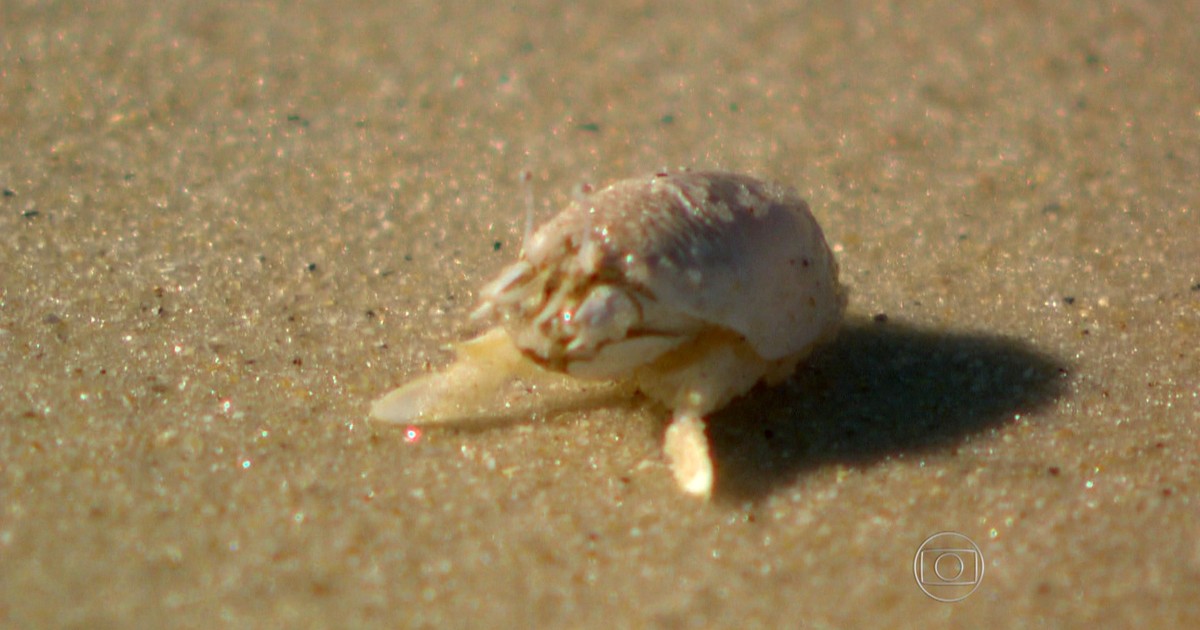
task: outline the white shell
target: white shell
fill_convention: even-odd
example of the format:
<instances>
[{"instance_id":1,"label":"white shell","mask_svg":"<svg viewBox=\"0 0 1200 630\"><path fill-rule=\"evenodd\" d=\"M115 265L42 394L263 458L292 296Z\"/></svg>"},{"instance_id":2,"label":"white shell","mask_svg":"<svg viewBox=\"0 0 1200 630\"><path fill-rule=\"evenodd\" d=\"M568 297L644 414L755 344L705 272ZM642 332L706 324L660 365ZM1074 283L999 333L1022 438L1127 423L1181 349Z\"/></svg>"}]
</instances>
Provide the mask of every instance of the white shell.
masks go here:
<instances>
[{"instance_id":1,"label":"white shell","mask_svg":"<svg viewBox=\"0 0 1200 630\"><path fill-rule=\"evenodd\" d=\"M624 180L575 202L530 236L520 259L483 288L476 317L499 320L507 336L493 329L474 342L445 373L422 378L377 401L372 416L394 422L436 422L465 419L490 406L510 408L496 385L510 376L550 382L552 373L631 384L673 409L674 419L666 434L666 448L679 484L690 493L705 495L712 489L712 469L703 432L703 417L761 381L775 382L789 376L816 344L835 335L847 300L837 280L837 264L808 206L793 190L730 172L675 172ZM491 357L485 369L480 357Z\"/></svg>"},{"instance_id":2,"label":"white shell","mask_svg":"<svg viewBox=\"0 0 1200 630\"><path fill-rule=\"evenodd\" d=\"M556 267L563 273L585 277L587 282L617 283L652 301L656 311L653 324L692 330L695 323L725 327L744 336L760 356L771 361L801 351L839 321L843 309L836 280L837 268L820 228L805 203L789 188L767 184L747 176L720 172L682 172L621 181L571 205L536 232L527 244L523 259L535 269ZM508 310L510 331L529 324L527 312ZM485 289L484 300L495 300ZM510 282L504 291L517 290Z\"/></svg>"}]
</instances>

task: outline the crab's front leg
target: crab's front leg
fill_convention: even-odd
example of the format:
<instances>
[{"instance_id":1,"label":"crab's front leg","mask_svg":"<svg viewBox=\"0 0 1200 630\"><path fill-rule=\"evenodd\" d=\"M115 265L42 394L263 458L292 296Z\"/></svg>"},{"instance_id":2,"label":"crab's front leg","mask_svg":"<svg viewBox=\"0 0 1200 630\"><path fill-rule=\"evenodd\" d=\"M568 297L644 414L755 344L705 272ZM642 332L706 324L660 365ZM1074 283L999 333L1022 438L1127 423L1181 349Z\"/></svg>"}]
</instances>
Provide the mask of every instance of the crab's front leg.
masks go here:
<instances>
[{"instance_id":1,"label":"crab's front leg","mask_svg":"<svg viewBox=\"0 0 1200 630\"><path fill-rule=\"evenodd\" d=\"M529 365L502 328L496 327L469 341L456 345L456 360L444 370L420 377L392 391L372 404L371 416L377 420L396 423L451 423L470 419L493 417L503 414L505 401L502 392L504 385L516 376L536 375L534 366Z\"/></svg>"},{"instance_id":2,"label":"crab's front leg","mask_svg":"<svg viewBox=\"0 0 1200 630\"><path fill-rule=\"evenodd\" d=\"M630 386L608 381L582 381L542 368L523 354L503 327L495 327L475 338L455 346L456 360L443 370L420 377L394 390L372 404L371 416L377 420L393 423L430 424L455 424L516 419L537 415L546 415L589 403L601 403L630 393Z\"/></svg>"}]
</instances>

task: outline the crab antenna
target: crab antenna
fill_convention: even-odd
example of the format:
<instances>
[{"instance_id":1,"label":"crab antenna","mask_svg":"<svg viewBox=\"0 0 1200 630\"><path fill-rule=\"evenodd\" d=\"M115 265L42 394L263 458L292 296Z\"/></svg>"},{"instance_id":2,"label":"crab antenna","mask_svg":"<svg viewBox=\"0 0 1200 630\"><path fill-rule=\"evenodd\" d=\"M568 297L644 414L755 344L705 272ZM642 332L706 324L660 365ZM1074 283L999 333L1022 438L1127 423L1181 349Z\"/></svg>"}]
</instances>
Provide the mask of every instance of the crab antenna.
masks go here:
<instances>
[{"instance_id":1,"label":"crab antenna","mask_svg":"<svg viewBox=\"0 0 1200 630\"><path fill-rule=\"evenodd\" d=\"M588 199L592 192L594 192L594 187L586 181L582 181L575 186L572 193L575 203L587 207L585 228L583 241L580 245L580 251L589 252L592 245L592 234L594 207L590 205Z\"/></svg>"},{"instance_id":2,"label":"crab antenna","mask_svg":"<svg viewBox=\"0 0 1200 630\"><path fill-rule=\"evenodd\" d=\"M525 205L525 218L521 252L523 254L530 239L533 227L534 209L534 204L532 186L531 182L532 178L532 172L528 169L520 171L519 178L522 185Z\"/></svg>"}]
</instances>

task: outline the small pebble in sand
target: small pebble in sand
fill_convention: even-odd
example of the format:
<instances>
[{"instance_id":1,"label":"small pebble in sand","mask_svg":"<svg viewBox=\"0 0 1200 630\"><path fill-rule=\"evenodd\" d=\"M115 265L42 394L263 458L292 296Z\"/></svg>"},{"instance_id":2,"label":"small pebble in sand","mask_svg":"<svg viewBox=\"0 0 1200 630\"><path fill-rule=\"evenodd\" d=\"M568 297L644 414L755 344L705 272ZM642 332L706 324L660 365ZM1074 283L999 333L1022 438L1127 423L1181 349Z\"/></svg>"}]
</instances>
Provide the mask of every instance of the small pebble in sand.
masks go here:
<instances>
[{"instance_id":1,"label":"small pebble in sand","mask_svg":"<svg viewBox=\"0 0 1200 630\"><path fill-rule=\"evenodd\" d=\"M793 189L731 172L665 172L622 181L577 199L542 227L528 234L519 258L482 289L480 305L472 317L495 325L489 331L456 347L457 360L442 371L421 377L375 401L370 415L379 420L413 425L468 422L522 413L519 398L540 394L546 397L524 407L524 413L543 413L555 404L551 392L572 391L578 400L590 383L608 384L611 394L627 396L638 390L673 410L663 446L679 486L688 493L708 497L713 485L713 467L705 434L705 417L763 380L770 385L786 379L817 344L835 337L847 300L837 279L838 265L806 203Z\"/></svg>"}]
</instances>

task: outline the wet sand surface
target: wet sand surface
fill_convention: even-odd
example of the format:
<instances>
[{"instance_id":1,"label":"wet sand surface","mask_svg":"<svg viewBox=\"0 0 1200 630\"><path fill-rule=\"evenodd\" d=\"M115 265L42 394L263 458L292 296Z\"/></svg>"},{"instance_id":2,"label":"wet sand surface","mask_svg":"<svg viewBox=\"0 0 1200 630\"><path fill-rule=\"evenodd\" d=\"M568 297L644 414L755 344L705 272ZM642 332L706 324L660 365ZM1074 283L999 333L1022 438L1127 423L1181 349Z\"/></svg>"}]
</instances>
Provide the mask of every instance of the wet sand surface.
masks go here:
<instances>
[{"instance_id":1,"label":"wet sand surface","mask_svg":"<svg viewBox=\"0 0 1200 630\"><path fill-rule=\"evenodd\" d=\"M1200 626L1200 49L1196 2L449 3L11 2L0 6L0 627L1009 627ZM537 219L553 216L581 187L678 166L736 170L795 185L824 227L851 293L847 328L780 387L757 388L710 419L718 487L708 504L678 492L660 450L667 411L641 398L473 430L379 425L365 417L374 397L451 359L444 346L478 331L468 318L482 283L519 253L526 205L517 173L529 169ZM963 538L922 542L947 530Z\"/></svg>"}]
</instances>

